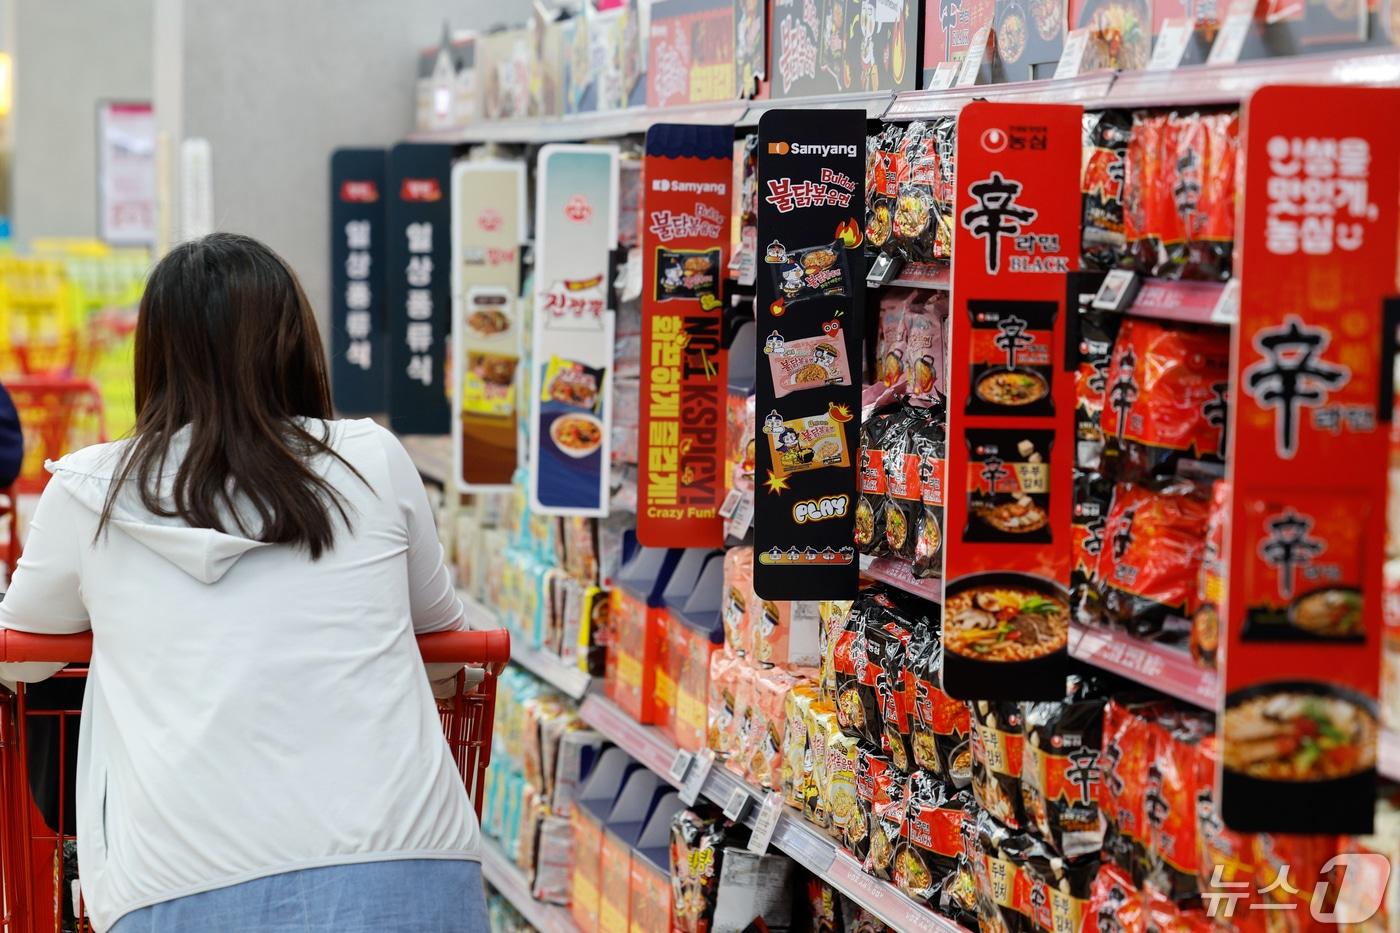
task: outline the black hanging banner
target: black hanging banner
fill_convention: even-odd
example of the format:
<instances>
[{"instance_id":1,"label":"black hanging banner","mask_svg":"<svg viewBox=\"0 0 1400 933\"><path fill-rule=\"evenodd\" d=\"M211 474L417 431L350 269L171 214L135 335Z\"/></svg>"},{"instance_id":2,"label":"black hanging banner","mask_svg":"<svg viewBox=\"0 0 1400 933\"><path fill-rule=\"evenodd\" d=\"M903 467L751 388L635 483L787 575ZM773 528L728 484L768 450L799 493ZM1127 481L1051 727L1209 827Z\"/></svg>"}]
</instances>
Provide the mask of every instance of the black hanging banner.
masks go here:
<instances>
[{"instance_id":1,"label":"black hanging banner","mask_svg":"<svg viewBox=\"0 0 1400 933\"><path fill-rule=\"evenodd\" d=\"M859 575L853 543L860 403L865 265L862 249L864 206L866 112L862 110L776 110L765 113L759 123L759 166L756 413L759 422L755 503L755 592L764 599L841 599L855 596Z\"/></svg>"},{"instance_id":2,"label":"black hanging banner","mask_svg":"<svg viewBox=\"0 0 1400 933\"><path fill-rule=\"evenodd\" d=\"M451 209L448 196L454 147L450 145L400 143L390 151L388 167L387 257L387 296L390 417L391 428L399 434L447 434L450 429L450 409L445 369L451 307L450 290Z\"/></svg>"},{"instance_id":3,"label":"black hanging banner","mask_svg":"<svg viewBox=\"0 0 1400 933\"><path fill-rule=\"evenodd\" d=\"M385 181L386 151L382 149L336 149L331 155L330 299L332 390L334 407L340 414L357 415L380 413L387 409L387 376L385 303Z\"/></svg>"}]
</instances>

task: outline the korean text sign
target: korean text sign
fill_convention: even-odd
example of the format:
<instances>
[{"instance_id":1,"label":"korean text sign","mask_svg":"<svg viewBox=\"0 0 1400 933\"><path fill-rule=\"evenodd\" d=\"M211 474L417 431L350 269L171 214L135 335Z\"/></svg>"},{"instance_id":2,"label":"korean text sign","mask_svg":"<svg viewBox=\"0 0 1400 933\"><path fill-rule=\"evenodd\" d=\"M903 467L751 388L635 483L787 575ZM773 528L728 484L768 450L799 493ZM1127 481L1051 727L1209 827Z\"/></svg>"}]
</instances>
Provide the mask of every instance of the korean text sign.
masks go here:
<instances>
[{"instance_id":1,"label":"korean text sign","mask_svg":"<svg viewBox=\"0 0 1400 933\"><path fill-rule=\"evenodd\" d=\"M755 590L763 599L853 598L858 585L854 530L865 268L863 247L865 111L773 110L764 114L759 123L756 395Z\"/></svg>"},{"instance_id":2,"label":"korean text sign","mask_svg":"<svg viewBox=\"0 0 1400 933\"><path fill-rule=\"evenodd\" d=\"M331 156L331 212L330 247L332 392L336 411L356 415L384 412L387 407L387 371L385 331L386 211L385 184L386 151L379 149L338 149Z\"/></svg>"},{"instance_id":3,"label":"korean text sign","mask_svg":"<svg viewBox=\"0 0 1400 933\"><path fill-rule=\"evenodd\" d=\"M387 273L387 312L389 323L389 359L390 419L393 429L400 434L448 434L450 429L449 390L445 380L446 353L450 316L450 202L448 198L453 146L401 143L390 151L388 172Z\"/></svg>"},{"instance_id":4,"label":"korean text sign","mask_svg":"<svg viewBox=\"0 0 1400 933\"><path fill-rule=\"evenodd\" d=\"M648 547L717 547L723 544L723 520L718 511L726 489L722 473L726 419L726 361L722 286L726 267L732 184L732 127L655 124L646 133L642 237L643 287L643 329L637 523L638 539Z\"/></svg>"},{"instance_id":5,"label":"korean text sign","mask_svg":"<svg viewBox=\"0 0 1400 933\"><path fill-rule=\"evenodd\" d=\"M525 164L519 162L463 161L454 166L452 177L452 258L454 394L453 441L456 480L464 491L507 487L519 461L517 419L523 392L520 387L521 327L518 301L521 285L521 245L526 232Z\"/></svg>"},{"instance_id":6,"label":"korean text sign","mask_svg":"<svg viewBox=\"0 0 1400 933\"><path fill-rule=\"evenodd\" d=\"M959 699L1058 699L1064 696L1067 659L1073 435L1074 375L1064 365L1066 277L1079 264L1081 111L1078 106L976 103L963 108L958 123L953 290L949 323L947 497L946 532L956 543L945 549L945 690ZM1005 632L980 625L989 599L1017 602L1017 617L1032 613L1037 623ZM1012 396L1002 389L1008 384L1031 387Z\"/></svg>"},{"instance_id":7,"label":"korean text sign","mask_svg":"<svg viewBox=\"0 0 1400 933\"><path fill-rule=\"evenodd\" d=\"M537 172L535 276L531 370L530 494L532 508L544 514L603 516L608 510L614 314L609 305L609 254L617 242L618 208L618 154L615 146L549 145L539 151Z\"/></svg>"},{"instance_id":8,"label":"korean text sign","mask_svg":"<svg viewBox=\"0 0 1400 933\"><path fill-rule=\"evenodd\" d=\"M1400 106L1400 91L1389 89L1266 87L1250 98L1243 115L1245 162L1240 251L1241 289L1231 388L1230 518L1226 560L1224 669L1220 716L1222 817L1232 829L1306 833L1369 832L1373 816L1382 606L1382 566L1389 399L1381 399L1382 298L1394 289L1400 136L1392 122L1375 118Z\"/></svg>"}]
</instances>

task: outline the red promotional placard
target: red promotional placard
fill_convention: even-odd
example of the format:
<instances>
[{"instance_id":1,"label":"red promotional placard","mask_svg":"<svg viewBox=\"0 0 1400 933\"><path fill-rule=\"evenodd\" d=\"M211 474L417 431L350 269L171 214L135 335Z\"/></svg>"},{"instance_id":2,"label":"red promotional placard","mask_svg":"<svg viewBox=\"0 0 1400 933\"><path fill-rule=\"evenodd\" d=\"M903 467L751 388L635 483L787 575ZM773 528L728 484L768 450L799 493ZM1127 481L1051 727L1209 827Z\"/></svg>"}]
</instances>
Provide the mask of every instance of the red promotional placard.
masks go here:
<instances>
[{"instance_id":1,"label":"red promotional placard","mask_svg":"<svg viewBox=\"0 0 1400 933\"><path fill-rule=\"evenodd\" d=\"M1064 697L1068 639L1072 463L1074 455L1075 373L1066 366L1066 275L1078 267L1081 200L1079 194L1081 107L1060 105L1016 105L977 102L964 108L958 120L956 218L948 376L947 533L956 543L944 550L944 688L959 699L1056 699Z\"/></svg>"},{"instance_id":2,"label":"red promotional placard","mask_svg":"<svg viewBox=\"0 0 1400 933\"><path fill-rule=\"evenodd\" d=\"M723 545L723 520L718 511L725 494L723 471L727 395L722 292L729 242L732 171L732 127L655 124L647 131L644 170L642 250L643 272L643 336L637 518L638 540L647 547L717 547Z\"/></svg>"},{"instance_id":3,"label":"red promotional placard","mask_svg":"<svg viewBox=\"0 0 1400 933\"><path fill-rule=\"evenodd\" d=\"M1395 288L1397 201L1400 196L1400 134L1392 122L1375 118L1400 106L1400 91L1389 89L1270 87L1256 92L1244 111L1245 171L1238 264L1241 274L1240 312L1233 343L1229 481L1233 496L1227 535L1220 768L1223 819L1233 829L1305 833L1370 832L1373 817L1382 611L1388 408L1381 410L1382 299Z\"/></svg>"}]
</instances>

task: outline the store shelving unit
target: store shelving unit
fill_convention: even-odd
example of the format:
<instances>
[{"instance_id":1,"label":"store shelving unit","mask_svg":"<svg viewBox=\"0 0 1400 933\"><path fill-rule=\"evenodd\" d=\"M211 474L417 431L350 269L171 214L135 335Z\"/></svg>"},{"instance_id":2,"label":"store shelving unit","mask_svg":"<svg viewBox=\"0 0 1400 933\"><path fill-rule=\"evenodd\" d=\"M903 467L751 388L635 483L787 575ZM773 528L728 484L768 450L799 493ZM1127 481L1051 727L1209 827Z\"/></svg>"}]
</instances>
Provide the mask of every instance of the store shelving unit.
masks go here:
<instances>
[{"instance_id":1,"label":"store shelving unit","mask_svg":"<svg viewBox=\"0 0 1400 933\"><path fill-rule=\"evenodd\" d=\"M941 578L919 578L914 576L911 565L897 558L862 555L860 561L861 573L866 579L882 583L936 603L942 604L943 587Z\"/></svg>"},{"instance_id":2,"label":"store shelving unit","mask_svg":"<svg viewBox=\"0 0 1400 933\"><path fill-rule=\"evenodd\" d=\"M865 873L855 859L819 830L785 807L774 832L771 843L896 930L924 933L967 933L961 926L915 902L892 885ZM627 753L674 786L680 786L670 773L679 749L657 729L639 724L613 703L596 693L586 698L580 710L582 719ZM758 805L768 792L751 786L717 760L701 788L701 795L723 807L737 794L747 795L751 802L743 821L752 828Z\"/></svg>"},{"instance_id":3,"label":"store shelving unit","mask_svg":"<svg viewBox=\"0 0 1400 933\"><path fill-rule=\"evenodd\" d=\"M521 638L513 638L511 646L511 662L517 664L568 697L576 701L582 700L590 690L592 679L585 671L565 664L558 656L550 652L527 646ZM469 626L476 629L489 629L503 627L499 616L495 611L459 588L458 595L464 604Z\"/></svg>"},{"instance_id":4,"label":"store shelving unit","mask_svg":"<svg viewBox=\"0 0 1400 933\"><path fill-rule=\"evenodd\" d=\"M896 278L890 281L889 285L899 287L909 287L936 290L951 290L951 267L944 263L909 263L902 268Z\"/></svg>"},{"instance_id":5,"label":"store shelving unit","mask_svg":"<svg viewBox=\"0 0 1400 933\"><path fill-rule=\"evenodd\" d=\"M535 900L531 895L530 888L524 875L506 856L495 842L483 837L481 841L481 861L483 878L496 890L540 933L578 933L578 928L565 908Z\"/></svg>"},{"instance_id":6,"label":"store shelving unit","mask_svg":"<svg viewBox=\"0 0 1400 933\"><path fill-rule=\"evenodd\" d=\"M1215 710L1220 690L1217 671L1199 665L1182 649L1138 638L1118 629L1094 628L1073 624L1069 636L1069 653L1077 659L1206 709Z\"/></svg>"}]
</instances>

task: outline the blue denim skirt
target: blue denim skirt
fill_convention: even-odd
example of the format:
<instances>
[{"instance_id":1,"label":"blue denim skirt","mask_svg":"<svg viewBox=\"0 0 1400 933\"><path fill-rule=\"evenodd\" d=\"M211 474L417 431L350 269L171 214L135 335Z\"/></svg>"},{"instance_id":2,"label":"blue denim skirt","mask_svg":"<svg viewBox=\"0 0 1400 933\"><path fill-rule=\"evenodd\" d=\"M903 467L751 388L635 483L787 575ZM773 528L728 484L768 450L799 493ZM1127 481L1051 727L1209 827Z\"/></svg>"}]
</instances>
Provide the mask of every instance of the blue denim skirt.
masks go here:
<instances>
[{"instance_id":1,"label":"blue denim skirt","mask_svg":"<svg viewBox=\"0 0 1400 933\"><path fill-rule=\"evenodd\" d=\"M377 933L487 933L489 928L480 865L475 861L407 859L379 861L294 871L166 901L125 914L111 929L110 933Z\"/></svg>"}]
</instances>

